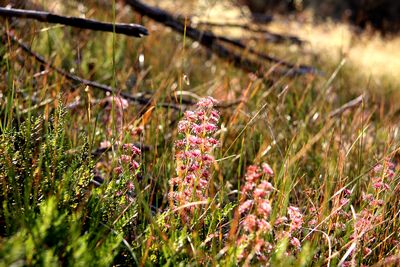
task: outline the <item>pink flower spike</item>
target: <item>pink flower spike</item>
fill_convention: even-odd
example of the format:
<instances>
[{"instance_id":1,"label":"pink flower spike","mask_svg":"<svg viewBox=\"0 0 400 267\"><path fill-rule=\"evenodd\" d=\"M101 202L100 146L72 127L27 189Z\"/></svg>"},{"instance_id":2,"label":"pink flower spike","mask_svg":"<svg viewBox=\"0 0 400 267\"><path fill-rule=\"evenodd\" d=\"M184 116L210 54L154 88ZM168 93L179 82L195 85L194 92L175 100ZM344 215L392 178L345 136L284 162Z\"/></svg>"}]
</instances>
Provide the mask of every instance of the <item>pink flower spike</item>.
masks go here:
<instances>
[{"instance_id":1,"label":"pink flower spike","mask_svg":"<svg viewBox=\"0 0 400 267\"><path fill-rule=\"evenodd\" d=\"M216 101L209 97L200 100L195 110L185 112L184 116L178 124L178 130L180 139L175 144L175 153L177 178L174 179L172 190L176 193L168 195L172 206L183 206L188 203L195 201L206 201L208 198L208 187L211 177L212 162L214 162L212 151L217 141L213 141L211 134L218 130L218 120L211 120L212 114L218 114L212 107ZM186 215L180 217L185 223L189 222L194 212L203 206L195 205L183 209L179 212Z\"/></svg>"}]
</instances>

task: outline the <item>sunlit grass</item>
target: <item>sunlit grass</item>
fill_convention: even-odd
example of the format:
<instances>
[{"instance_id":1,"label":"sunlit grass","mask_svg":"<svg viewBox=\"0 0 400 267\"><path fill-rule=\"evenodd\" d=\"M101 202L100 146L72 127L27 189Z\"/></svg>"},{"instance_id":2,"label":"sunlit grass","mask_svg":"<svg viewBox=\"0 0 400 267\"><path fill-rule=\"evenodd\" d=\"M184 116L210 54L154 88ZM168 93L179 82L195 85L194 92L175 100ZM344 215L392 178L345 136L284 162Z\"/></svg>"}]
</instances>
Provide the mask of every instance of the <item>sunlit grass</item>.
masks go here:
<instances>
[{"instance_id":1,"label":"sunlit grass","mask_svg":"<svg viewBox=\"0 0 400 267\"><path fill-rule=\"evenodd\" d=\"M146 107L133 102L126 106L95 89L71 82L48 68L41 66L15 46L1 44L0 159L1 210L0 215L0 265L156 265L227 265L268 263L272 266L335 266L339 264L370 265L387 260L395 266L399 248L399 179L397 173L399 139L397 95L393 90L397 81L385 75L397 68L381 63L386 58L395 62L395 39L389 42L376 38L367 42L366 37L353 38L345 27L334 25L307 26L291 25L288 29L311 42L303 48L288 45L254 44L256 48L284 57L287 61L314 64L323 74L292 77L276 77L272 83L244 72L211 54L197 44L144 18L143 22L150 30L150 36L138 40L111 34L56 27L34 22L16 24L15 34L50 62L79 76L109 85L115 84L117 89L130 94L145 93L152 96L152 103ZM211 135L219 144L211 151L214 158L206 189L202 188L202 198L195 197L171 203L171 179L186 179L176 155L180 152L175 142L184 138L177 128L185 112L159 107L156 103L179 100L180 96L195 101L206 96L212 96L222 103L243 99L242 104L219 110L220 119ZM238 212L244 197L243 192L250 165L263 167L267 162L270 168L254 184L271 183L266 199L271 206L247 211L270 224L273 231L245 231L244 213ZM96 18L112 21L110 6L87 2L85 12ZM135 17L130 10L116 4L116 21L134 21ZM360 94L364 94L362 102L343 112L331 113ZM144 144L141 154L133 156L125 149L129 143ZM256 251L256 241L271 245L270 251ZM370 223L367 234L360 231L360 218ZM68 11L72 7L58 3L57 11ZM201 1L198 13L207 13L207 5ZM296 217L302 226L292 229ZM91 153L102 147L106 149L99 153ZM275 24L272 28L285 32ZM182 219L182 211L189 211Z\"/></svg>"}]
</instances>

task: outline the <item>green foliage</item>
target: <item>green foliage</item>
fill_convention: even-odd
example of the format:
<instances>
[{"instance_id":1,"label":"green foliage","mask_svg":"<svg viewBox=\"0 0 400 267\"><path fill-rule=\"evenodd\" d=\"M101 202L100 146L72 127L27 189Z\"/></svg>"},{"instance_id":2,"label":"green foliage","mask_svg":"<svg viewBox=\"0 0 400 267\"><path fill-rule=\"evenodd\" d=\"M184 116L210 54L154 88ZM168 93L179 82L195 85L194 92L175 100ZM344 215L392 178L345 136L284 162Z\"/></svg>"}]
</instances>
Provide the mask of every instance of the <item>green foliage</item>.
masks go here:
<instances>
[{"instance_id":1,"label":"green foliage","mask_svg":"<svg viewBox=\"0 0 400 267\"><path fill-rule=\"evenodd\" d=\"M114 260L116 250L121 244L122 236L101 221L101 206L107 204L98 202L95 206L91 204L95 201L102 192L90 192L90 181L93 177L93 164L87 143L77 151L72 152L65 134L65 110L60 106L46 123L42 117L28 119L17 126L2 133L0 151L0 174L2 190L1 194L2 204L0 216L2 237L1 266L23 266L27 265L56 266L63 264L74 266L109 266ZM117 227L121 228L128 213L119 220Z\"/></svg>"}]
</instances>

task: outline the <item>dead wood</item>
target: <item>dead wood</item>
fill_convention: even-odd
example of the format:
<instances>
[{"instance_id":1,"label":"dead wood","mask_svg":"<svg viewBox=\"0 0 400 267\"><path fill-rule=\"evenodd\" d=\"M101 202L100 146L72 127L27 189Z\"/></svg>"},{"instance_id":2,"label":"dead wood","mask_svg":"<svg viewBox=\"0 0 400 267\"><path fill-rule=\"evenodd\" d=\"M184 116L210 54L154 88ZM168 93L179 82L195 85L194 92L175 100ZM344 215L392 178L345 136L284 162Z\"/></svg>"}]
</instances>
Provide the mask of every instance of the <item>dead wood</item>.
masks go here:
<instances>
[{"instance_id":1,"label":"dead wood","mask_svg":"<svg viewBox=\"0 0 400 267\"><path fill-rule=\"evenodd\" d=\"M141 37L149 34L146 28L142 26L137 24L115 23L108 23L95 20L75 17L70 17L64 16L42 11L30 10L7 8L0 7L0 16L7 17L15 17L19 18L32 19L43 22L65 25L83 29L87 29L97 31L113 32L130 36L137 37Z\"/></svg>"}]
</instances>

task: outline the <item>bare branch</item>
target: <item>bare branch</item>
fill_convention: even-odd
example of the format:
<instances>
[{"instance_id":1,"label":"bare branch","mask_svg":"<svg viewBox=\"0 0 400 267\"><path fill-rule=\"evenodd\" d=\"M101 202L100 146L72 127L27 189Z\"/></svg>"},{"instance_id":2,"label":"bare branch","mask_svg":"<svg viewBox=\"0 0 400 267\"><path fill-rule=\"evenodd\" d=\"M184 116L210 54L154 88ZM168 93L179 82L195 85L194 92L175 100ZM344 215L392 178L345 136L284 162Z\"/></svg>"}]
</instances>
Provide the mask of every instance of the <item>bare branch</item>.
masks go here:
<instances>
[{"instance_id":1,"label":"bare branch","mask_svg":"<svg viewBox=\"0 0 400 267\"><path fill-rule=\"evenodd\" d=\"M83 29L88 29L96 31L114 32L120 34L137 37L141 37L149 34L146 28L142 26L137 24L114 23L107 23L95 20L75 17L71 17L63 16L47 12L31 10L27 10L7 8L0 7L0 16L7 17L14 17L32 19L39 21L44 22L59 24L70 26Z\"/></svg>"}]
</instances>

